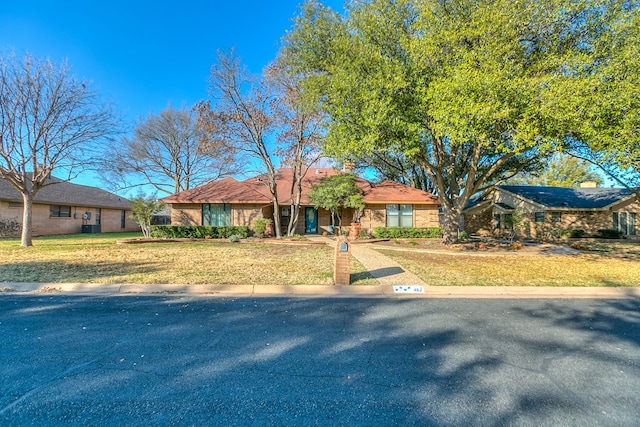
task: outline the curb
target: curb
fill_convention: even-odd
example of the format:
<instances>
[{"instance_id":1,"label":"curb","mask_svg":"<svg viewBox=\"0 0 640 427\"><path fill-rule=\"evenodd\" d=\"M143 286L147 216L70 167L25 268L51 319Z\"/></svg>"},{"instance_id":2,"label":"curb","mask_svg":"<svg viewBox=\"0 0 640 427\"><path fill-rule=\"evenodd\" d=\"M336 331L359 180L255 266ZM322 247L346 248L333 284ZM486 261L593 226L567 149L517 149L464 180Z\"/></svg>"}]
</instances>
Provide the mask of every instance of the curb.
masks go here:
<instances>
[{"instance_id":1,"label":"curb","mask_svg":"<svg viewBox=\"0 0 640 427\"><path fill-rule=\"evenodd\" d=\"M640 299L640 287L541 287L515 286L511 287L479 286L405 286L379 285L356 286L320 285L217 285L195 284L98 284L76 283L1 283L0 288L0 295L5 294L123 295L185 294L218 297L266 297L277 296L300 297L375 298L459 298L482 299L544 299L563 298L608 299Z\"/></svg>"}]
</instances>

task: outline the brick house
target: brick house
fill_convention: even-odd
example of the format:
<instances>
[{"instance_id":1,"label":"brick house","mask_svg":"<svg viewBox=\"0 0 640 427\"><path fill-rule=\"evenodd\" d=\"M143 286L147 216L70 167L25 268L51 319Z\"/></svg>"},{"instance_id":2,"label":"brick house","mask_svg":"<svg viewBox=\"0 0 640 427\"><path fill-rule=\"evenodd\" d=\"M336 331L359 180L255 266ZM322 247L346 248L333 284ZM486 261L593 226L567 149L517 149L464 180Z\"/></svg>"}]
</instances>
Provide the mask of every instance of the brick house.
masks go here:
<instances>
[{"instance_id":1,"label":"brick house","mask_svg":"<svg viewBox=\"0 0 640 427\"><path fill-rule=\"evenodd\" d=\"M71 234L83 232L100 232L139 231L139 226L130 217L130 202L126 199L101 189L93 187L75 184L52 177L48 182L36 195L33 205L32 217L33 235ZM14 230L22 225L23 203L21 194L6 181L0 178L0 223L15 226L10 237L18 236Z\"/></svg>"},{"instance_id":2,"label":"brick house","mask_svg":"<svg viewBox=\"0 0 640 427\"><path fill-rule=\"evenodd\" d=\"M512 216L518 210L524 215L519 234L526 238L542 239L556 235L558 230L582 230L589 235L593 235L602 229L617 229L627 236L636 236L640 234L637 217L640 207L637 196L630 190L619 188L606 188L584 187L579 188L524 186L499 186L483 198L474 200L468 204L463 213L465 232L487 236L508 233L513 229Z\"/></svg>"},{"instance_id":3,"label":"brick house","mask_svg":"<svg viewBox=\"0 0 640 427\"><path fill-rule=\"evenodd\" d=\"M162 202L172 205L171 224L178 225L253 226L256 219L263 218L273 218L274 213L271 196L265 182L258 176L242 181L231 178L216 181L163 198ZM370 231L377 226L439 227L438 198L431 194L390 180L378 184L356 177L356 184L360 189L365 202L365 207L360 222L363 230ZM316 209L310 204L309 197L312 185L319 184L322 178L342 173L336 169L324 168L310 169L302 183L302 194L299 219L296 230L297 234L316 234L331 231L336 224L331 224L331 212L321 209ZM281 168L277 173L278 200L281 206L279 213L283 230L288 224L291 216L290 207L290 191L293 171L289 168ZM354 212L350 209L344 209L342 214L343 226L349 226Z\"/></svg>"}]
</instances>

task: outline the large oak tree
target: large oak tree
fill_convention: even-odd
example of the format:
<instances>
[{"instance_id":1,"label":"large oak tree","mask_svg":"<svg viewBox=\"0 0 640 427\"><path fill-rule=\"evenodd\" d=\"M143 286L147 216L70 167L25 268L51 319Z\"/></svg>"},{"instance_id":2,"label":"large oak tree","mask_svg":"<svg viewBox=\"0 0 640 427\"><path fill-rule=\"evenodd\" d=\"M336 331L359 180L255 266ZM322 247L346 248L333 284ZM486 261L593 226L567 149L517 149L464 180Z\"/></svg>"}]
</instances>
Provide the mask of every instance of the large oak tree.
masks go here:
<instances>
[{"instance_id":1,"label":"large oak tree","mask_svg":"<svg viewBox=\"0 0 640 427\"><path fill-rule=\"evenodd\" d=\"M627 1L503 0L375 0L348 2L343 16L313 0L305 4L285 42L284 53L290 65L307 77L306 86L316 93L317 101L331 118L326 148L330 154L345 156L397 150L422 167L435 187L443 209L444 241L450 243L457 241L459 218L470 197L493 183L538 165L540 159L579 141L596 150L615 152L622 147L632 152L638 142L638 90L637 47L624 37L637 40L638 5Z\"/></svg>"}]
</instances>

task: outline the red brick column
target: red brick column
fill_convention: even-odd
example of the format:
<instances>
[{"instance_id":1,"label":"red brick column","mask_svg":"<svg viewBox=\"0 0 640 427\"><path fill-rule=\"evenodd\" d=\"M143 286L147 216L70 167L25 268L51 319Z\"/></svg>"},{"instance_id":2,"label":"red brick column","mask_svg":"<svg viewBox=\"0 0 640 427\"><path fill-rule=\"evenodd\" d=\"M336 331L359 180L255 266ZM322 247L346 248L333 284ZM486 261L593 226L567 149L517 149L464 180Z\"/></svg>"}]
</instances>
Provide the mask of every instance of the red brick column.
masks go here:
<instances>
[{"instance_id":1,"label":"red brick column","mask_svg":"<svg viewBox=\"0 0 640 427\"><path fill-rule=\"evenodd\" d=\"M351 244L346 237L340 236L336 242L334 266L334 285L350 285L350 268L351 248Z\"/></svg>"}]
</instances>

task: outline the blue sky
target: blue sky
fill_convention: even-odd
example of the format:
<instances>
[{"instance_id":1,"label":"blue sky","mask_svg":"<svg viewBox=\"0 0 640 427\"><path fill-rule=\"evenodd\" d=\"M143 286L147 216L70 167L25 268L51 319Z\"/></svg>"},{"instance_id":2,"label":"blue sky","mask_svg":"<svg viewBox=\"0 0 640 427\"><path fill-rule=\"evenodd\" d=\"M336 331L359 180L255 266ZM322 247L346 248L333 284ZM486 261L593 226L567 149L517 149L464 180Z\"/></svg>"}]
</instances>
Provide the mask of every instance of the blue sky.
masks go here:
<instances>
[{"instance_id":1,"label":"blue sky","mask_svg":"<svg viewBox=\"0 0 640 427\"><path fill-rule=\"evenodd\" d=\"M14 52L20 56L27 52L38 57L45 57L57 62L66 59L76 75L91 81L102 97L113 103L128 121L132 131L136 119L161 112L170 103L175 107L190 107L200 100L208 98L207 81L210 67L214 63L217 50L227 51L233 47L251 72L259 73L276 55L285 32L291 28L301 0L260 1L256 0L183 0L177 1L151 0L0 0L0 53ZM86 173L72 181L80 184L100 186L99 177ZM342 0L326 0L322 3L342 12Z\"/></svg>"},{"instance_id":2,"label":"blue sky","mask_svg":"<svg viewBox=\"0 0 640 427\"><path fill-rule=\"evenodd\" d=\"M103 97L115 103L127 118L134 119L152 113L158 113L170 103L175 107L190 106L199 100L207 97L207 80L209 69L215 59L215 50L227 50L233 47L252 72L258 73L275 57L280 41L286 30L291 28L300 0L254 1L248 0L176 1L68 0L30 1L6 0L0 7L0 51L14 51L20 55L26 52L57 61L66 58L76 75L92 81ZM328 0L323 3L342 11L342 0Z\"/></svg>"}]
</instances>

